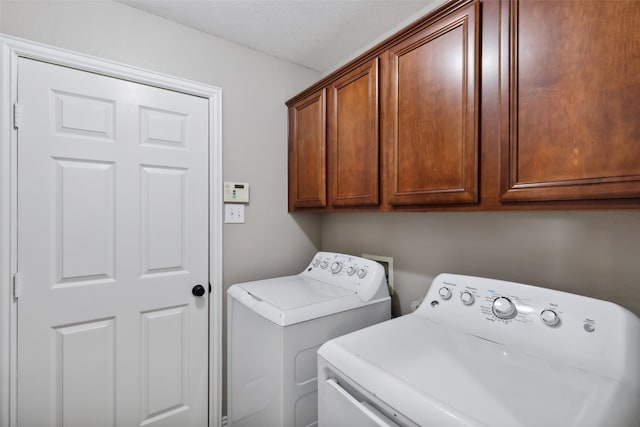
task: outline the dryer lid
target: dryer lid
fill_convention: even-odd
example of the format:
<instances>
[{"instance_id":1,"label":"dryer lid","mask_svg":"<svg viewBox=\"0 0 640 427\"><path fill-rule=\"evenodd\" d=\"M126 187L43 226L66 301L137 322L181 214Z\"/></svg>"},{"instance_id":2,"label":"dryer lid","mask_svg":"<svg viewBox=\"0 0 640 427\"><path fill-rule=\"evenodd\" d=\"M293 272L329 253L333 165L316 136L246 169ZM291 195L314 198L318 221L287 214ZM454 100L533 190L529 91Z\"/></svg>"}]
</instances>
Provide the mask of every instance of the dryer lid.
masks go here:
<instances>
[{"instance_id":1,"label":"dryer lid","mask_svg":"<svg viewBox=\"0 0 640 427\"><path fill-rule=\"evenodd\" d=\"M416 315L407 315L330 341L320 348L318 355L374 396L419 425L463 426L491 426L506 425L516 427L554 425L578 427L613 426L632 426L640 416L638 391L621 382L513 349L498 343L450 329Z\"/></svg>"}]
</instances>

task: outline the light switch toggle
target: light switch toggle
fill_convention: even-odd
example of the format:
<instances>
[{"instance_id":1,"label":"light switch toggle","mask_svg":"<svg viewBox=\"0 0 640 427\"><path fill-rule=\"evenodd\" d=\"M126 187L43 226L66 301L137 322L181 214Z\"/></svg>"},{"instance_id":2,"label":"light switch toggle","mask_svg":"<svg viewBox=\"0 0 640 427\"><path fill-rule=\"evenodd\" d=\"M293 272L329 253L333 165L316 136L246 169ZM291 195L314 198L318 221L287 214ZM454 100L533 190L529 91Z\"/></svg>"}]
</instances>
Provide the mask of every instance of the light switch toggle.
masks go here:
<instances>
[{"instance_id":1,"label":"light switch toggle","mask_svg":"<svg viewBox=\"0 0 640 427\"><path fill-rule=\"evenodd\" d=\"M244 218L245 214L245 206L241 204L225 204L225 223L246 223Z\"/></svg>"}]
</instances>

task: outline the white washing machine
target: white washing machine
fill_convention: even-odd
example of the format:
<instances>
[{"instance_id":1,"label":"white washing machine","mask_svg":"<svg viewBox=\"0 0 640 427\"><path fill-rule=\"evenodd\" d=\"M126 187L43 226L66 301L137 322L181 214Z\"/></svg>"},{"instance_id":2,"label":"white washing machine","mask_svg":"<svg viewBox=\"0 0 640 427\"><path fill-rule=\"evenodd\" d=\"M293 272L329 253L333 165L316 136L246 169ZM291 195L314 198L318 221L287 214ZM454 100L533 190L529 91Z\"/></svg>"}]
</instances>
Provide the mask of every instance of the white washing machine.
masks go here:
<instances>
[{"instance_id":1,"label":"white washing machine","mask_svg":"<svg viewBox=\"0 0 640 427\"><path fill-rule=\"evenodd\" d=\"M471 427L640 427L640 319L626 309L608 302L533 286L476 277L442 274L435 278L422 304L416 312L328 341L318 351L319 427L405 426Z\"/></svg>"},{"instance_id":2,"label":"white washing machine","mask_svg":"<svg viewBox=\"0 0 640 427\"><path fill-rule=\"evenodd\" d=\"M227 425L241 427L300 427L317 425L317 350L326 340L390 319L390 299L383 267L375 261L337 253L318 252L304 271L297 275L238 284L231 286L228 291L228 339L227 343L228 403Z\"/></svg>"}]
</instances>

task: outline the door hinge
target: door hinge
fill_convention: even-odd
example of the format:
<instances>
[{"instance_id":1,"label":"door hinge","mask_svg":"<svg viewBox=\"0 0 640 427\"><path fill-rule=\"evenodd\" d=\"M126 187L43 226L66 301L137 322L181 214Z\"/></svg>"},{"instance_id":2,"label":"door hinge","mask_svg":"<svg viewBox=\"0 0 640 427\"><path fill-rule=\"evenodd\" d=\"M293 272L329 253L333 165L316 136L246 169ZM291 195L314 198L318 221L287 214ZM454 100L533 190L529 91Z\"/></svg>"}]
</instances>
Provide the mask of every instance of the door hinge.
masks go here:
<instances>
[{"instance_id":1,"label":"door hinge","mask_svg":"<svg viewBox=\"0 0 640 427\"><path fill-rule=\"evenodd\" d=\"M13 106L13 123L14 129L19 129L20 123L21 114L20 107L18 103L14 103Z\"/></svg>"},{"instance_id":2,"label":"door hinge","mask_svg":"<svg viewBox=\"0 0 640 427\"><path fill-rule=\"evenodd\" d=\"M15 273L13 279L13 289L14 299L16 299L20 298L22 290L22 277L20 273Z\"/></svg>"}]
</instances>

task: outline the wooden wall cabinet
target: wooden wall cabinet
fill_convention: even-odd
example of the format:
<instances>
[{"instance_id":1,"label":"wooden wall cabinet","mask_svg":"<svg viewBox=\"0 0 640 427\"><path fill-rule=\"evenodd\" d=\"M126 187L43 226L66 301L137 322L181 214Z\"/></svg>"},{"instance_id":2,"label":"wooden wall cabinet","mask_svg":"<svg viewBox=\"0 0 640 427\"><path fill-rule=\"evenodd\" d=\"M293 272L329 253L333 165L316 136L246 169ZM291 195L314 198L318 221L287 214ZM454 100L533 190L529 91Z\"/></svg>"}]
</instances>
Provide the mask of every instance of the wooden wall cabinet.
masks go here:
<instances>
[{"instance_id":1,"label":"wooden wall cabinet","mask_svg":"<svg viewBox=\"0 0 640 427\"><path fill-rule=\"evenodd\" d=\"M379 156L378 81L378 59L374 58L331 84L327 88L328 112L327 122L328 128L328 179L330 204L335 207L360 207L379 206Z\"/></svg>"},{"instance_id":2,"label":"wooden wall cabinet","mask_svg":"<svg viewBox=\"0 0 640 427\"><path fill-rule=\"evenodd\" d=\"M388 202L391 206L460 203L475 203L478 199L478 145L479 125L477 111L479 37L477 24L479 4L473 3L424 29L389 49L383 57L382 67L385 71L385 79L382 87L383 123L384 129L383 144L386 153Z\"/></svg>"},{"instance_id":3,"label":"wooden wall cabinet","mask_svg":"<svg viewBox=\"0 0 640 427\"><path fill-rule=\"evenodd\" d=\"M309 88L289 102L289 210L324 212L371 210L392 211L640 208L640 1L562 0L452 0Z\"/></svg>"},{"instance_id":4,"label":"wooden wall cabinet","mask_svg":"<svg viewBox=\"0 0 640 427\"><path fill-rule=\"evenodd\" d=\"M289 105L289 211L350 208L379 207L379 126L378 103L378 59L374 58L332 82L326 87Z\"/></svg>"},{"instance_id":5,"label":"wooden wall cabinet","mask_svg":"<svg viewBox=\"0 0 640 427\"><path fill-rule=\"evenodd\" d=\"M288 181L289 185L289 195L288 199L289 211L293 211L299 208L323 208L327 206L326 199L326 101L325 90L321 89L305 97L289 107Z\"/></svg>"},{"instance_id":6,"label":"wooden wall cabinet","mask_svg":"<svg viewBox=\"0 0 640 427\"><path fill-rule=\"evenodd\" d=\"M393 41L386 50L358 64L327 80L325 86L315 85L311 95L289 100L289 210L333 211L349 209L364 209L391 210L394 206L475 203L478 198L478 143L477 90L479 47L477 23L479 4L466 2L467 6L437 20L430 26L421 25L415 34ZM326 152L322 151L323 137L320 125L324 116L326 128ZM326 117L319 111L322 94L326 94ZM318 160L324 152L326 162L323 166ZM320 197L325 183L327 199Z\"/></svg>"},{"instance_id":7,"label":"wooden wall cabinet","mask_svg":"<svg viewBox=\"0 0 640 427\"><path fill-rule=\"evenodd\" d=\"M607 2L595 1L504 1L501 6L501 55L504 59L500 67L502 85L500 89L502 130L500 144L501 200L507 202L636 198L640 196L640 2L632 0Z\"/></svg>"}]
</instances>

